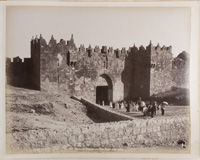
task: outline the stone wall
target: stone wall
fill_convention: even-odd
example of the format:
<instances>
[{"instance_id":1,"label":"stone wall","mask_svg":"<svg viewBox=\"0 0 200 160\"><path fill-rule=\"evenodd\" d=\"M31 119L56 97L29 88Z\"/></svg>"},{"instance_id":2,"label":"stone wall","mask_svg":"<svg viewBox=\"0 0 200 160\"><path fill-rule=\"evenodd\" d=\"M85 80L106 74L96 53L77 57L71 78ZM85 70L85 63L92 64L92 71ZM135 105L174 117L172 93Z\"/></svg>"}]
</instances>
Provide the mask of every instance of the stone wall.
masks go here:
<instances>
[{"instance_id":1,"label":"stone wall","mask_svg":"<svg viewBox=\"0 0 200 160\"><path fill-rule=\"evenodd\" d=\"M189 82L190 76L189 71L190 73L189 68L189 60L184 60L179 58L175 58L173 61L172 67L173 69L172 76L174 85L172 86L179 88L185 88L189 89Z\"/></svg>"},{"instance_id":2,"label":"stone wall","mask_svg":"<svg viewBox=\"0 0 200 160\"><path fill-rule=\"evenodd\" d=\"M41 89L40 76L40 63L41 49L43 45L44 41L41 37L38 40L37 35L35 39L31 41L31 58L32 64L31 69L30 73L31 71L31 80L32 86L35 88L33 89L39 90Z\"/></svg>"},{"instance_id":3,"label":"stone wall","mask_svg":"<svg viewBox=\"0 0 200 160\"><path fill-rule=\"evenodd\" d=\"M67 44L63 39L59 43L52 37L48 44L44 43L40 45L40 56L40 75L41 79L40 83L42 91L55 91L64 92L69 95L80 95L89 99L95 101L96 97L96 89L98 80L101 75L105 74L111 79L112 83L112 101L117 101L125 99L130 100L134 98L143 97L150 97L150 67L151 47L154 46L150 43L145 49L142 45L138 48L134 46L130 47L127 51L125 48L113 50L112 47L103 46L101 50L98 45L93 48L89 45L86 49L82 44L78 49L74 43L73 35L70 40ZM45 41L41 36L40 41Z\"/></svg>"},{"instance_id":4,"label":"stone wall","mask_svg":"<svg viewBox=\"0 0 200 160\"><path fill-rule=\"evenodd\" d=\"M152 95L160 93L171 90L172 86L173 86L172 71L172 64L173 56L171 50L171 45L170 47L166 47L164 46L161 48L158 43L158 45L156 47L152 47L151 56L151 69L150 91L150 95Z\"/></svg>"},{"instance_id":5,"label":"stone wall","mask_svg":"<svg viewBox=\"0 0 200 160\"><path fill-rule=\"evenodd\" d=\"M14 57L12 62L11 59L12 58L7 58L6 61L6 76L7 84L12 85L16 87L20 87L33 88L31 81L32 81L31 76L31 72L32 62L31 58L24 58L24 61L22 61L22 59L18 57Z\"/></svg>"},{"instance_id":6,"label":"stone wall","mask_svg":"<svg viewBox=\"0 0 200 160\"><path fill-rule=\"evenodd\" d=\"M64 94L71 95L82 96L95 102L96 100L96 88L99 84L101 76L102 78L109 77L105 80L109 88L109 101L131 100L140 98L147 99L151 96L155 94L171 90L172 87L179 87L183 88L189 85L187 78L184 78L189 76L189 66L184 64L184 67L172 67L172 55L171 46L167 47L153 46L151 42L147 47L141 46L138 49L135 45L127 50L124 48L114 50L112 47L102 46L102 48L96 45L93 49L90 45L86 48L81 44L79 48L75 45L73 37L67 42L62 39L58 42L52 36L48 44L40 34L40 37L31 39L31 57L29 66L23 65L27 74L20 74L25 71L19 67L12 65L12 63L7 63L8 68L13 68L7 70L7 75L17 75L14 73L19 73L18 76L10 76L8 84L25 82L35 89L50 92L58 92Z\"/></svg>"},{"instance_id":7,"label":"stone wall","mask_svg":"<svg viewBox=\"0 0 200 160\"><path fill-rule=\"evenodd\" d=\"M62 40L57 44L53 36L48 45L41 46L40 68L41 86L41 91L55 91L64 92L69 95L80 95L89 99L95 101L96 97L96 88L99 78L104 74L108 76L112 80L113 94L113 101L121 100L124 98L123 93L123 89L124 87L121 81L121 74L124 68L123 59L124 59L121 53L118 59L113 50L103 48L105 53L104 53L97 47L93 48L89 47L85 49L81 44L80 48L75 48L75 44L71 43L68 45L66 45L64 40Z\"/></svg>"},{"instance_id":8,"label":"stone wall","mask_svg":"<svg viewBox=\"0 0 200 160\"><path fill-rule=\"evenodd\" d=\"M149 97L149 93L150 73L150 68L149 66L151 53L149 52L151 51L150 48L152 44L149 44L145 49L144 46L140 46L139 49L134 45L132 48L131 46L127 52L127 55L124 62L125 63L125 67L123 72L122 75L122 80L124 84L124 91L125 89L124 95L124 99L129 100L140 97Z\"/></svg>"},{"instance_id":9,"label":"stone wall","mask_svg":"<svg viewBox=\"0 0 200 160\"><path fill-rule=\"evenodd\" d=\"M161 146L170 147L176 147L179 140L184 140L188 146L189 140L190 130L189 123L189 119L185 117L169 118L171 117L165 117L158 119L148 119L146 120L138 119L131 121L126 121L86 125L66 126L66 129L55 130L47 129L30 130L22 132L15 132L7 135L7 146L9 150L16 151L18 150L22 152L27 151L34 151L34 149L39 149L48 148L50 152L54 148L60 151L70 149L83 148L108 148L112 149L116 148L139 147L163 147Z\"/></svg>"}]
</instances>

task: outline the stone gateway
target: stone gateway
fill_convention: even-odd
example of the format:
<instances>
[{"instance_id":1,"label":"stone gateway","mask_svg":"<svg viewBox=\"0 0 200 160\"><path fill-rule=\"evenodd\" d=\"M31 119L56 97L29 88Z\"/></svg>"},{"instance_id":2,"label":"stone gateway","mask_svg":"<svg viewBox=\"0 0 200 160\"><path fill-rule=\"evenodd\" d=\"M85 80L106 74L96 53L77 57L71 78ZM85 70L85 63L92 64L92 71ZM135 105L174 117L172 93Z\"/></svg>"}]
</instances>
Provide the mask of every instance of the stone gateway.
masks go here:
<instances>
[{"instance_id":1,"label":"stone gateway","mask_svg":"<svg viewBox=\"0 0 200 160\"><path fill-rule=\"evenodd\" d=\"M94 102L107 105L111 102L122 100L128 100L140 97L148 98L149 97L156 94L171 90L174 87L188 88L189 84L188 80L189 74L189 61L178 58L173 58L172 50L171 46L167 47L154 46L151 42L147 47L141 46L138 48L134 45L127 50L125 48L119 49L113 49L112 47L102 46L103 47L95 46L93 49L90 44L86 49L82 44L79 48L75 46L73 35L71 37L67 42L62 39L57 43L53 36L51 38L48 44L41 34L39 38L37 36L31 40L31 58L25 58L23 63L19 57L15 57L11 63L11 58L7 58L6 64L7 84L19 87L25 87L48 92L59 92L70 95L81 96L86 98Z\"/></svg>"}]
</instances>

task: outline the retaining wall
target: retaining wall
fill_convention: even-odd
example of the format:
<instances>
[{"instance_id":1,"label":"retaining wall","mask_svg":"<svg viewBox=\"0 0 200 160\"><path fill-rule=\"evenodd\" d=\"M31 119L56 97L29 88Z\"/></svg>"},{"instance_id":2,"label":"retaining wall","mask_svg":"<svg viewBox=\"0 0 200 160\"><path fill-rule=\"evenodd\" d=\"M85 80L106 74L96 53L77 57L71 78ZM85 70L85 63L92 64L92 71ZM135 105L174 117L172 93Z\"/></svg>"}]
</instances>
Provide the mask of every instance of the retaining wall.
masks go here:
<instances>
[{"instance_id":1,"label":"retaining wall","mask_svg":"<svg viewBox=\"0 0 200 160\"><path fill-rule=\"evenodd\" d=\"M23 132L15 132L7 135L7 140L11 140L7 144L8 148L14 151L18 150L27 150L47 148L52 148L60 150L72 149L79 148L83 149L86 148L122 148L133 147L131 148L140 147L153 147L158 146L173 147L177 146L177 142L181 140L188 142L189 138L190 130L189 123L189 119L185 117L176 118L166 117L156 119L148 119L144 120L140 119L137 119L133 121L126 121L105 123L101 123L88 125L66 126L66 129L55 130L45 129L31 130Z\"/></svg>"},{"instance_id":2,"label":"retaining wall","mask_svg":"<svg viewBox=\"0 0 200 160\"><path fill-rule=\"evenodd\" d=\"M133 120L134 118L130 116L124 115L126 114L121 114L115 111L108 109L107 107L101 106L84 98L81 98L81 102L87 107L88 112L93 112L97 116L106 122L125 121L123 120Z\"/></svg>"}]
</instances>

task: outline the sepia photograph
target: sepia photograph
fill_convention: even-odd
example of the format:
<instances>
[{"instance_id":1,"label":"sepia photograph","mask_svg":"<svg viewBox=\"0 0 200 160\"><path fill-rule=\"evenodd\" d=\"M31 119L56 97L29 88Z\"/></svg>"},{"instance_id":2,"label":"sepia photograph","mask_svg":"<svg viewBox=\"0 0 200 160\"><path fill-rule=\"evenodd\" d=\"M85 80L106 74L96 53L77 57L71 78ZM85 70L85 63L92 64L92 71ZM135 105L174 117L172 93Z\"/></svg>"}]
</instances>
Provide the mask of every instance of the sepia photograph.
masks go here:
<instances>
[{"instance_id":1,"label":"sepia photograph","mask_svg":"<svg viewBox=\"0 0 200 160\"><path fill-rule=\"evenodd\" d=\"M86 6L82 5L76 6L48 6L26 5L28 6L6 6L6 53L5 58L6 86L5 92L6 150L7 154L64 153L72 153L83 152L92 153L96 152L105 153L140 153L191 154L191 114L190 85L191 31L191 7L150 7L96 6Z\"/></svg>"}]
</instances>

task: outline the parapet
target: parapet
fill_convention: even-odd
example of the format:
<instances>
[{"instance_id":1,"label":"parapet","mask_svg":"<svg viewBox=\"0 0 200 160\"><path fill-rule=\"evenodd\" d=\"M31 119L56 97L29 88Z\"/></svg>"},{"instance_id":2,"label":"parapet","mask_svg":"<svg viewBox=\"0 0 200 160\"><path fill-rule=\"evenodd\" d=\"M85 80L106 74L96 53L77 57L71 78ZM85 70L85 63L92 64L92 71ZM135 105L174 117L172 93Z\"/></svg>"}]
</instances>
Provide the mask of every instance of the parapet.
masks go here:
<instances>
[{"instance_id":1,"label":"parapet","mask_svg":"<svg viewBox=\"0 0 200 160\"><path fill-rule=\"evenodd\" d=\"M161 49L162 50L170 50L171 52L172 47L171 46L167 47L164 45L163 46Z\"/></svg>"},{"instance_id":2,"label":"parapet","mask_svg":"<svg viewBox=\"0 0 200 160\"><path fill-rule=\"evenodd\" d=\"M114 49L113 51L113 47L109 47L108 52L109 53L113 53Z\"/></svg>"},{"instance_id":3,"label":"parapet","mask_svg":"<svg viewBox=\"0 0 200 160\"><path fill-rule=\"evenodd\" d=\"M92 55L93 49L90 44L89 46L86 50L88 54L88 57L91 57Z\"/></svg>"},{"instance_id":4,"label":"parapet","mask_svg":"<svg viewBox=\"0 0 200 160\"><path fill-rule=\"evenodd\" d=\"M16 57L14 57L13 60L14 63L22 63L22 59L18 56Z\"/></svg>"},{"instance_id":5,"label":"parapet","mask_svg":"<svg viewBox=\"0 0 200 160\"><path fill-rule=\"evenodd\" d=\"M99 46L96 45L94 49L94 52L99 53L101 52L101 48L100 50Z\"/></svg>"},{"instance_id":6,"label":"parapet","mask_svg":"<svg viewBox=\"0 0 200 160\"><path fill-rule=\"evenodd\" d=\"M134 43L134 45L131 49L131 52L138 52L138 49L135 45Z\"/></svg>"},{"instance_id":7,"label":"parapet","mask_svg":"<svg viewBox=\"0 0 200 160\"><path fill-rule=\"evenodd\" d=\"M139 47L139 51L145 51L145 49L143 45L142 45Z\"/></svg>"},{"instance_id":8,"label":"parapet","mask_svg":"<svg viewBox=\"0 0 200 160\"><path fill-rule=\"evenodd\" d=\"M39 41L40 39L40 43L42 46L46 46L47 45L46 41L42 36L42 34L40 34L40 38Z\"/></svg>"},{"instance_id":9,"label":"parapet","mask_svg":"<svg viewBox=\"0 0 200 160\"><path fill-rule=\"evenodd\" d=\"M124 47L122 47L121 53L124 54L128 53L127 52L126 48Z\"/></svg>"},{"instance_id":10,"label":"parapet","mask_svg":"<svg viewBox=\"0 0 200 160\"><path fill-rule=\"evenodd\" d=\"M22 59L18 56L11 59L12 58L6 58L6 63L20 63L18 64L23 63L31 63L31 58L26 58Z\"/></svg>"},{"instance_id":11,"label":"parapet","mask_svg":"<svg viewBox=\"0 0 200 160\"><path fill-rule=\"evenodd\" d=\"M24 58L24 63L31 63L31 58Z\"/></svg>"},{"instance_id":12,"label":"parapet","mask_svg":"<svg viewBox=\"0 0 200 160\"><path fill-rule=\"evenodd\" d=\"M39 43L39 39L38 39L37 35L36 35L35 39L33 35L32 38L31 43L34 44L38 44Z\"/></svg>"},{"instance_id":13,"label":"parapet","mask_svg":"<svg viewBox=\"0 0 200 160\"><path fill-rule=\"evenodd\" d=\"M6 63L11 63L11 58L6 57L8 58L6 58Z\"/></svg>"},{"instance_id":14,"label":"parapet","mask_svg":"<svg viewBox=\"0 0 200 160\"><path fill-rule=\"evenodd\" d=\"M60 44L65 45L66 45L66 41L62 39L60 39Z\"/></svg>"},{"instance_id":15,"label":"parapet","mask_svg":"<svg viewBox=\"0 0 200 160\"><path fill-rule=\"evenodd\" d=\"M34 45L41 44L39 45L46 46L47 44L45 38L44 40L41 33L39 39L36 34L36 36L35 39L33 35L32 37L31 44Z\"/></svg>"},{"instance_id":16,"label":"parapet","mask_svg":"<svg viewBox=\"0 0 200 160\"><path fill-rule=\"evenodd\" d=\"M172 49L172 47L171 46L167 47L163 46L162 49L159 44L159 42L157 46L153 46L151 40L149 44L146 48L142 45L139 48L134 45L133 47L129 47L128 51L124 46L121 50L117 48L117 49L114 50L113 47L102 46L101 50L100 47L96 45L93 50L90 44L88 48L83 47L85 46L84 45L80 45L79 51L82 52L87 52L88 56L90 57L92 56L92 52L105 54L109 53L109 57L113 55L117 58L123 57L128 55L126 54L129 54L131 56L138 56L137 54L135 55L134 54L132 55L132 53L149 53L151 49L152 52L160 50L157 52L162 54L162 51L166 50L168 52L164 52L170 54ZM64 44L62 45L67 46L68 49L75 50L77 51L77 49L74 42L73 34L72 33L71 38L68 42L62 39L60 40L59 44ZM39 40L37 36L32 38L31 43L35 44L39 42L44 40L41 34L40 35ZM48 45L49 47L58 45L57 44L57 43L53 36L54 35L52 35ZM67 42L67 44L65 43Z\"/></svg>"},{"instance_id":17,"label":"parapet","mask_svg":"<svg viewBox=\"0 0 200 160\"><path fill-rule=\"evenodd\" d=\"M172 46L166 47L164 44L161 48L158 42L157 46L154 47L156 51L161 51L159 50L164 51L169 51L171 54L172 50Z\"/></svg>"},{"instance_id":18,"label":"parapet","mask_svg":"<svg viewBox=\"0 0 200 160\"><path fill-rule=\"evenodd\" d=\"M161 48L159 44L159 42L155 48L156 50L160 50Z\"/></svg>"},{"instance_id":19,"label":"parapet","mask_svg":"<svg viewBox=\"0 0 200 160\"><path fill-rule=\"evenodd\" d=\"M87 49L86 47L87 52L88 51L93 51L93 49L90 44Z\"/></svg>"},{"instance_id":20,"label":"parapet","mask_svg":"<svg viewBox=\"0 0 200 160\"><path fill-rule=\"evenodd\" d=\"M117 48L115 51L116 58L119 58L121 53L121 51Z\"/></svg>"},{"instance_id":21,"label":"parapet","mask_svg":"<svg viewBox=\"0 0 200 160\"><path fill-rule=\"evenodd\" d=\"M164 46L160 49L162 50L166 50L167 49L165 45L162 45Z\"/></svg>"},{"instance_id":22,"label":"parapet","mask_svg":"<svg viewBox=\"0 0 200 160\"><path fill-rule=\"evenodd\" d=\"M101 53L105 53L105 55L108 51L107 50L107 46L102 46Z\"/></svg>"},{"instance_id":23,"label":"parapet","mask_svg":"<svg viewBox=\"0 0 200 160\"><path fill-rule=\"evenodd\" d=\"M48 45L51 46L58 44L57 43L53 36L54 35L52 35Z\"/></svg>"},{"instance_id":24,"label":"parapet","mask_svg":"<svg viewBox=\"0 0 200 160\"><path fill-rule=\"evenodd\" d=\"M172 46L170 46L166 48L168 49L166 50L170 50L168 51L172 52Z\"/></svg>"},{"instance_id":25,"label":"parapet","mask_svg":"<svg viewBox=\"0 0 200 160\"><path fill-rule=\"evenodd\" d=\"M83 44L81 44L79 48L80 53L81 52L85 52L85 48Z\"/></svg>"}]
</instances>

